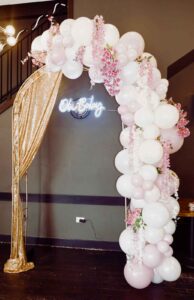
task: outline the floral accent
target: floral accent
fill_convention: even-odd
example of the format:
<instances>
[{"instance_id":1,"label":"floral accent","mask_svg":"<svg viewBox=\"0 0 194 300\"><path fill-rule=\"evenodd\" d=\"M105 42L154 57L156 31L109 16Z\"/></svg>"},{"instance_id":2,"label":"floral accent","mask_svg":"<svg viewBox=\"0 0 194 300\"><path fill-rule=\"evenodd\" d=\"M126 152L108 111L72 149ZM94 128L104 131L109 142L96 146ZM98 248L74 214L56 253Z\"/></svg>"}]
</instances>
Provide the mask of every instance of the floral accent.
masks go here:
<instances>
[{"instance_id":1,"label":"floral accent","mask_svg":"<svg viewBox=\"0 0 194 300\"><path fill-rule=\"evenodd\" d=\"M116 58L116 52L111 47L107 46L107 48L104 48L103 53L102 61L103 67L102 65L101 72L104 80L104 84L108 92L111 96L115 96L119 91L120 79L119 74L120 76L120 70L118 66L118 61Z\"/></svg>"},{"instance_id":2,"label":"floral accent","mask_svg":"<svg viewBox=\"0 0 194 300\"><path fill-rule=\"evenodd\" d=\"M95 66L96 64L97 66L100 62L103 54L104 38L105 33L104 28L104 20L102 16L100 16L96 15L93 21L94 26L93 29L92 46L92 52Z\"/></svg>"},{"instance_id":3,"label":"floral accent","mask_svg":"<svg viewBox=\"0 0 194 300\"><path fill-rule=\"evenodd\" d=\"M139 73L141 77L141 80L140 84L141 86L141 82L143 86L147 83L150 88L153 88L153 67L150 61L149 56L148 58L144 58L140 63Z\"/></svg>"},{"instance_id":4,"label":"floral accent","mask_svg":"<svg viewBox=\"0 0 194 300\"><path fill-rule=\"evenodd\" d=\"M139 208L135 209L132 213L129 209L128 212L126 223L127 225L131 225L133 227L133 231L136 233L140 228L144 228L145 224L142 217L142 209Z\"/></svg>"},{"instance_id":5,"label":"floral accent","mask_svg":"<svg viewBox=\"0 0 194 300\"><path fill-rule=\"evenodd\" d=\"M163 155L161 165L161 172L163 173L167 172L165 171L170 168L170 155L171 145L169 141L160 141L162 142L163 150Z\"/></svg>"},{"instance_id":6,"label":"floral accent","mask_svg":"<svg viewBox=\"0 0 194 300\"><path fill-rule=\"evenodd\" d=\"M176 126L178 130L178 134L182 137L185 138L189 136L190 135L190 131L186 126L189 122L190 121L186 118L187 116L187 112L186 112L181 108L181 104L179 103L175 104L174 104L177 109L179 110L179 120Z\"/></svg>"},{"instance_id":7,"label":"floral accent","mask_svg":"<svg viewBox=\"0 0 194 300\"><path fill-rule=\"evenodd\" d=\"M83 46L80 46L78 49L78 51L76 53L75 61L80 63L83 64L83 57L85 52L85 48L87 47Z\"/></svg>"},{"instance_id":8,"label":"floral accent","mask_svg":"<svg viewBox=\"0 0 194 300\"><path fill-rule=\"evenodd\" d=\"M41 51L36 51L34 52L30 53L32 54L28 53L29 54L27 55L32 57L32 62L34 66L41 67L45 64L45 60L47 55L47 52L43 51L39 52Z\"/></svg>"}]
</instances>

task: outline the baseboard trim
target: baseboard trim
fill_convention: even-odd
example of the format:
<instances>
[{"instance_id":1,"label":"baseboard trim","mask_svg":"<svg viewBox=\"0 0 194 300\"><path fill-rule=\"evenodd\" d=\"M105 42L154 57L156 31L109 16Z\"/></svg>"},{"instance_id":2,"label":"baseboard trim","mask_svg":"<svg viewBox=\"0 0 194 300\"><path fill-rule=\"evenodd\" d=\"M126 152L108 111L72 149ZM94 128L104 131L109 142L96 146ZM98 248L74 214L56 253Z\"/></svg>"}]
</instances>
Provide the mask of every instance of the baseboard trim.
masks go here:
<instances>
[{"instance_id":1,"label":"baseboard trim","mask_svg":"<svg viewBox=\"0 0 194 300\"><path fill-rule=\"evenodd\" d=\"M76 240L62 239L54 238L34 237L27 237L26 242L27 245L34 245L45 246L60 247L69 248L86 249L103 250L116 251L121 251L118 242L101 241L87 240ZM2 235L1 233L0 238L0 243L10 243L12 238L8 235Z\"/></svg>"},{"instance_id":2,"label":"baseboard trim","mask_svg":"<svg viewBox=\"0 0 194 300\"><path fill-rule=\"evenodd\" d=\"M55 203L74 204L78 204L97 205L102 205L119 206L123 206L124 204L124 198L120 197L102 196L87 196L67 195L46 194L28 194L28 201L31 202L35 202L42 203L40 202L47 203ZM0 193L0 201L11 201L12 196L11 193L6 193L2 192L4 193ZM25 199L25 194L21 194L22 198Z\"/></svg>"}]
</instances>

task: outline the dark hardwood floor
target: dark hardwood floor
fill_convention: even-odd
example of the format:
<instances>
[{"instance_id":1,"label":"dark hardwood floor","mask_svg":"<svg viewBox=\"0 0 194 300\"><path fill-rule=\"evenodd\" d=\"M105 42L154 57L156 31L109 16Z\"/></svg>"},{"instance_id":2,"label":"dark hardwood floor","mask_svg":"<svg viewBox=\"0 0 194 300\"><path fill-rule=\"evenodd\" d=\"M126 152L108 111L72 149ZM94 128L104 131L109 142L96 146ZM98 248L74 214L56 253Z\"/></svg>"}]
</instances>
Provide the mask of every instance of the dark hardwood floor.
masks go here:
<instances>
[{"instance_id":1,"label":"dark hardwood floor","mask_svg":"<svg viewBox=\"0 0 194 300\"><path fill-rule=\"evenodd\" d=\"M190 271L184 271L180 279L175 282L167 282L157 285L151 284L148 288L141 290L137 290L130 287L125 281L123 274L123 269L125 262L125 257L123 253L117 252L80 250L59 248L28 246L28 256L36 263L36 268L25 273L17 274L6 274L2 271L4 263L8 257L9 251L9 245L4 244L0 244L0 259L1 263L0 282L0 300L8 299L11 300L64 300L104 300L108 299L115 300L171 300L182 299L189 300L194 299L194 274Z\"/></svg>"}]
</instances>

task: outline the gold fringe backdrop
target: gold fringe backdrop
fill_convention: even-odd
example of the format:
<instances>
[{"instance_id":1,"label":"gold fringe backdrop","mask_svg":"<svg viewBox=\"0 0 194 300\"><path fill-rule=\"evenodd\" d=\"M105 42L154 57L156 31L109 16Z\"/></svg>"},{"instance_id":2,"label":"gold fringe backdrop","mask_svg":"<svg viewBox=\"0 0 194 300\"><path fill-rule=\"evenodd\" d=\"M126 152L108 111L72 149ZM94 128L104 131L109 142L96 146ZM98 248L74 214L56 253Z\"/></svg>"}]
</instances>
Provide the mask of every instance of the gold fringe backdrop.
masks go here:
<instances>
[{"instance_id":1,"label":"gold fringe backdrop","mask_svg":"<svg viewBox=\"0 0 194 300\"><path fill-rule=\"evenodd\" d=\"M33 160L39 148L48 124L56 99L61 79L62 73L50 73L46 72L44 67L35 72L27 79L18 92L13 106L12 117L12 213L11 236L11 252L10 257L4 265L4 272L11 273L19 273L33 268L34 266L33 262L27 262L24 240L23 211L19 188L20 181L27 171Z\"/></svg>"}]
</instances>

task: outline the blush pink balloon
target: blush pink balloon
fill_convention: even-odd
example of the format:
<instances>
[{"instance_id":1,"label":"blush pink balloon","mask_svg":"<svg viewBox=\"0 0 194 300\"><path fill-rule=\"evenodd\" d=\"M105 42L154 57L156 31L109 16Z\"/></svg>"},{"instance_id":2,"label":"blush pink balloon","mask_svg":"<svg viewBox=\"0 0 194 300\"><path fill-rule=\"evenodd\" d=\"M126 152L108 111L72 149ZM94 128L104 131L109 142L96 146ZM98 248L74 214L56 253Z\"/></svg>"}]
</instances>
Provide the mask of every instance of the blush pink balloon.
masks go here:
<instances>
[{"instance_id":1,"label":"blush pink balloon","mask_svg":"<svg viewBox=\"0 0 194 300\"><path fill-rule=\"evenodd\" d=\"M169 244L169 245L173 243L173 236L169 234L166 234L163 239L165 241Z\"/></svg>"},{"instance_id":2,"label":"blush pink balloon","mask_svg":"<svg viewBox=\"0 0 194 300\"><path fill-rule=\"evenodd\" d=\"M133 124L134 120L134 118L132 114L130 113L125 114L121 115L121 119L124 124L128 126L131 126Z\"/></svg>"},{"instance_id":3,"label":"blush pink balloon","mask_svg":"<svg viewBox=\"0 0 194 300\"><path fill-rule=\"evenodd\" d=\"M125 265L124 272L124 276L126 280L129 284L130 285L135 288L140 289L146 288L151 282L153 277L153 270L147 267L143 264L128 263Z\"/></svg>"},{"instance_id":4,"label":"blush pink balloon","mask_svg":"<svg viewBox=\"0 0 194 300\"><path fill-rule=\"evenodd\" d=\"M163 254L167 257L169 257L173 255L173 250L171 246L169 246L169 250Z\"/></svg>"}]
</instances>

